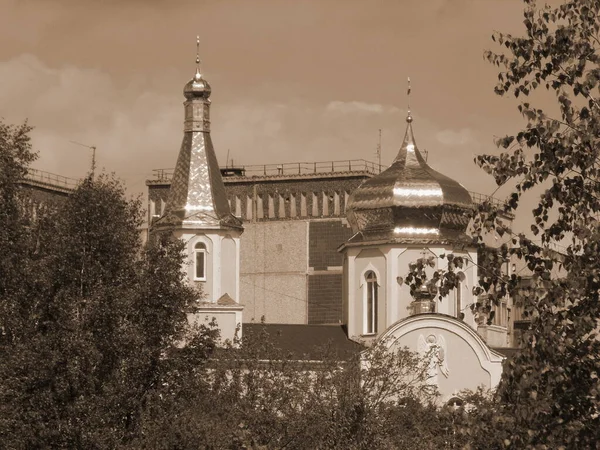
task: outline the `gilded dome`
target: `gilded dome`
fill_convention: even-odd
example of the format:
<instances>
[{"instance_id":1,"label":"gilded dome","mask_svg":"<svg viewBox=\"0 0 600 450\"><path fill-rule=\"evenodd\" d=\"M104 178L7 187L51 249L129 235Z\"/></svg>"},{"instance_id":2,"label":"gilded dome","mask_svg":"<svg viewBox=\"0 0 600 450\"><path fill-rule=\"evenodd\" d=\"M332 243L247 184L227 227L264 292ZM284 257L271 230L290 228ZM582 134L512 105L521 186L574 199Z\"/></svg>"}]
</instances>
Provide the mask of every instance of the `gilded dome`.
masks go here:
<instances>
[{"instance_id":1,"label":"gilded dome","mask_svg":"<svg viewBox=\"0 0 600 450\"><path fill-rule=\"evenodd\" d=\"M403 143L392 165L379 174L363 182L350 196L346 208L348 219L359 241L410 239L449 240L464 239L473 204L468 191L458 182L432 169L424 159L416 145L412 128L413 119L409 112L407 119L407 127Z\"/></svg>"},{"instance_id":2,"label":"gilded dome","mask_svg":"<svg viewBox=\"0 0 600 450\"><path fill-rule=\"evenodd\" d=\"M199 70L197 68L195 76L184 86L183 92L185 97L189 100L195 98L202 98L209 99L211 92L211 88L209 84L202 76Z\"/></svg>"}]
</instances>

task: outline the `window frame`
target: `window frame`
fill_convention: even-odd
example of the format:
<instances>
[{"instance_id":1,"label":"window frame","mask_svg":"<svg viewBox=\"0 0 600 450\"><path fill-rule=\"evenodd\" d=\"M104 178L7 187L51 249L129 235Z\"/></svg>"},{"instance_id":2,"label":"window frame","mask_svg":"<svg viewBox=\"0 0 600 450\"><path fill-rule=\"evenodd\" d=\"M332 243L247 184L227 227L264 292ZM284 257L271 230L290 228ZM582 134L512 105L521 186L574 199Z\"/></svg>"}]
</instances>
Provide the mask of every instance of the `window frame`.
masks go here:
<instances>
[{"instance_id":1,"label":"window frame","mask_svg":"<svg viewBox=\"0 0 600 450\"><path fill-rule=\"evenodd\" d=\"M379 293L378 274L373 270L367 270L364 274L364 288L363 311L363 335L368 336L376 335L378 331Z\"/></svg>"},{"instance_id":2,"label":"window frame","mask_svg":"<svg viewBox=\"0 0 600 450\"><path fill-rule=\"evenodd\" d=\"M199 241L194 244L193 253L193 277L194 281L207 281L207 255L208 251L206 243ZM202 254L203 268L203 276L198 278L198 257Z\"/></svg>"},{"instance_id":3,"label":"window frame","mask_svg":"<svg viewBox=\"0 0 600 450\"><path fill-rule=\"evenodd\" d=\"M463 283L462 281L458 281L455 294L455 317L462 321L461 316L461 315L463 308L463 300L462 295Z\"/></svg>"}]
</instances>

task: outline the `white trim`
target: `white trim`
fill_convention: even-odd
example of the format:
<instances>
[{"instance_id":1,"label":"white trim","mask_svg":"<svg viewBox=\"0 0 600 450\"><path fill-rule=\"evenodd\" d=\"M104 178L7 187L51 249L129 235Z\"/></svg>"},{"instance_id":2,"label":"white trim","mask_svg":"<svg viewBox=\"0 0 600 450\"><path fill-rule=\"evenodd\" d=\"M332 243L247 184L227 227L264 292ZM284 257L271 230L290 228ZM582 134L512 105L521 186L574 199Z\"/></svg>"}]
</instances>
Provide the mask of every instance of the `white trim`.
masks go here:
<instances>
[{"instance_id":1,"label":"white trim","mask_svg":"<svg viewBox=\"0 0 600 450\"><path fill-rule=\"evenodd\" d=\"M207 253L212 253L212 249L213 241L211 238L206 235L202 234L203 235L196 235L189 239L189 242L192 246L192 250L198 242L201 242L205 244L207 249Z\"/></svg>"},{"instance_id":2,"label":"white trim","mask_svg":"<svg viewBox=\"0 0 600 450\"><path fill-rule=\"evenodd\" d=\"M221 296L223 294L222 289L222 278L221 274L222 268L222 242L224 238L224 234L218 234L216 237L213 248L214 252L212 260L212 280L213 284L212 289L212 299L216 302Z\"/></svg>"},{"instance_id":3,"label":"white trim","mask_svg":"<svg viewBox=\"0 0 600 450\"><path fill-rule=\"evenodd\" d=\"M347 317L348 335L353 335L349 333L358 334L354 333L356 325L355 311L356 305L355 306L356 291L354 283L355 281L354 277L355 271L355 255L351 255L349 251L344 253L347 258L347 266L346 287L346 298L343 300L346 302L347 312Z\"/></svg>"},{"instance_id":4,"label":"white trim","mask_svg":"<svg viewBox=\"0 0 600 450\"><path fill-rule=\"evenodd\" d=\"M360 280L359 287L363 287L365 276L368 271L372 271L376 274L377 278L377 282L378 286L381 286L380 279L381 281L381 275L379 271L375 268L371 262L369 262L365 268L361 273L360 276Z\"/></svg>"},{"instance_id":5,"label":"white trim","mask_svg":"<svg viewBox=\"0 0 600 450\"><path fill-rule=\"evenodd\" d=\"M235 250L236 258L235 262L236 272L235 285L236 283L235 290L236 290L235 295L236 295L235 299L239 304L240 300L240 268L241 264L240 245L240 240L239 236L233 238L235 245Z\"/></svg>"}]
</instances>

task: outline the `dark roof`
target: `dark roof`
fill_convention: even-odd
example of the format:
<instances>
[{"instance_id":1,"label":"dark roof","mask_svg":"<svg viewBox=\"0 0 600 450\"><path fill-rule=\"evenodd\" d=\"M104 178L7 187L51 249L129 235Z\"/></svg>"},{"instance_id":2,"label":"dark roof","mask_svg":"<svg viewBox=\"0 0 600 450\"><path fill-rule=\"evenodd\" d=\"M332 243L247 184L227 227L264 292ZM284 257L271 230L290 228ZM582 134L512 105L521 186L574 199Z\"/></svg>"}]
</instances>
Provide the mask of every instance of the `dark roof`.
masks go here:
<instances>
[{"instance_id":1,"label":"dark roof","mask_svg":"<svg viewBox=\"0 0 600 450\"><path fill-rule=\"evenodd\" d=\"M228 306L235 306L239 304L228 295L230 294L225 293L217 300L217 304L219 305Z\"/></svg>"},{"instance_id":2,"label":"dark roof","mask_svg":"<svg viewBox=\"0 0 600 450\"><path fill-rule=\"evenodd\" d=\"M245 323L242 328L244 341L249 342L266 340L275 350L283 353L285 357L304 360L345 359L365 349L362 345L349 339L342 325L279 324Z\"/></svg>"}]
</instances>

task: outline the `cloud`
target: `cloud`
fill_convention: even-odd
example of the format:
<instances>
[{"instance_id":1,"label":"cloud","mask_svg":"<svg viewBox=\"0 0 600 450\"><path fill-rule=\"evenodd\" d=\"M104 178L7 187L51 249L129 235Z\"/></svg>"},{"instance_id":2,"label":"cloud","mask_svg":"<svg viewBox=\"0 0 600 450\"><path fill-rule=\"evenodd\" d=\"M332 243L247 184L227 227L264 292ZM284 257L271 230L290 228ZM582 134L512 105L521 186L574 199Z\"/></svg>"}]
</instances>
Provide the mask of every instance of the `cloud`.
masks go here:
<instances>
[{"instance_id":1,"label":"cloud","mask_svg":"<svg viewBox=\"0 0 600 450\"><path fill-rule=\"evenodd\" d=\"M69 143L73 140L96 148L97 166L124 179L130 192L145 193L144 181L152 176L152 169L174 167L182 137L183 111L181 89L186 80L170 69L141 72L117 80L108 72L101 69L79 67L72 64L53 66L33 55L21 55L12 59L0 62L0 115L9 123L20 123L27 117L35 128L32 135L34 148L40 151L40 158L33 167L66 176L83 177L89 169L91 156L89 149ZM212 135L219 162L224 165L227 153L238 164L251 165L293 162L362 159L374 161L378 138L378 129L382 130L382 162L387 165L395 155L404 135L405 125L398 113L402 111L391 105L354 101L313 100L293 95L282 99L270 100L249 90L245 95L223 96L220 90L227 91L227 83L214 81L211 113ZM415 116L415 131L420 147L431 150L432 160L445 169L444 173L456 177L465 164L453 153L443 151L456 145L473 144L474 137L469 128L457 130L447 129L436 134L436 125L424 117Z\"/></svg>"},{"instance_id":2,"label":"cloud","mask_svg":"<svg viewBox=\"0 0 600 450\"><path fill-rule=\"evenodd\" d=\"M373 103L368 103L357 101L351 101L347 102L339 101L330 101L325 108L327 112L343 114L392 114L397 112L400 110L394 106L390 106Z\"/></svg>"},{"instance_id":3,"label":"cloud","mask_svg":"<svg viewBox=\"0 0 600 450\"><path fill-rule=\"evenodd\" d=\"M436 140L441 143L446 145L453 146L464 145L471 144L475 142L475 138L471 130L467 128L464 128L457 131L449 129L440 131L436 133Z\"/></svg>"},{"instance_id":4,"label":"cloud","mask_svg":"<svg viewBox=\"0 0 600 450\"><path fill-rule=\"evenodd\" d=\"M0 104L2 108L0 115L9 123L19 123L27 119L34 128L32 135L34 148L39 152L40 159L34 163L34 167L71 177L83 177L89 168L91 152L70 142L75 141L97 148L96 154L98 167L128 180L130 191L139 192L143 190L143 179L150 173L154 165L160 165L161 155L168 150L179 146L182 113L179 99L157 89L153 80L137 74L121 85L117 85L109 74L98 69L81 68L73 65L50 67L34 55L24 54L10 60L0 62Z\"/></svg>"},{"instance_id":5,"label":"cloud","mask_svg":"<svg viewBox=\"0 0 600 450\"><path fill-rule=\"evenodd\" d=\"M0 61L0 104L3 108L0 114L8 123L18 123L28 118L35 129L32 135L34 148L40 152L40 158L33 167L70 177L83 177L90 168L90 150L69 142L74 141L96 148L97 166L126 180L130 192L145 192L144 180L151 177L152 169L174 167L182 137L183 114L181 88L185 81L176 73L160 71L138 73L117 82L111 74L101 69L80 67L70 64L51 66L35 55L24 54L9 60ZM253 94L224 98L216 95L218 87L214 85L215 96L211 110L212 134L220 164L224 164L227 153L239 164L250 164L353 159L373 159L378 128L395 127L394 107L362 102L316 102L291 96L285 102L268 100Z\"/></svg>"}]
</instances>

